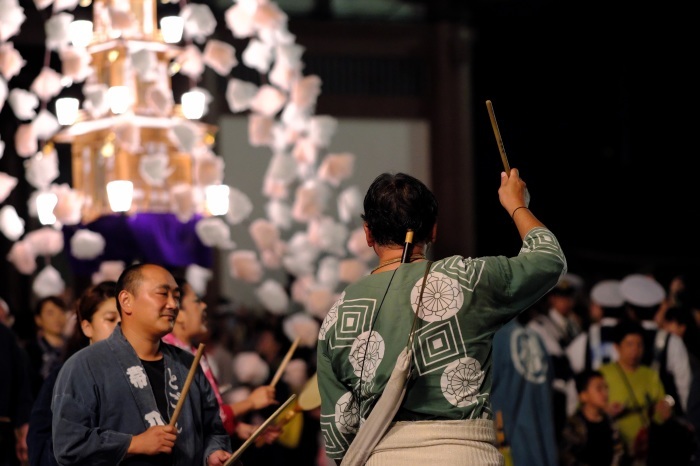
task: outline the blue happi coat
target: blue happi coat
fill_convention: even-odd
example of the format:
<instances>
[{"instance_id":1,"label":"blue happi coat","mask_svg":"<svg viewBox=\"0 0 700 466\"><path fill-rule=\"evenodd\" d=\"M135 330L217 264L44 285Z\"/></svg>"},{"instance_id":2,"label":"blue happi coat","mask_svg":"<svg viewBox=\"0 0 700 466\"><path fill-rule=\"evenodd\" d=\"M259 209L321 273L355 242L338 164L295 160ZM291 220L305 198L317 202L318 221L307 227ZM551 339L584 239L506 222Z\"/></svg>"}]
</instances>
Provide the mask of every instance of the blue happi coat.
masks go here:
<instances>
[{"instance_id":1,"label":"blue happi coat","mask_svg":"<svg viewBox=\"0 0 700 466\"><path fill-rule=\"evenodd\" d=\"M134 350L118 326L110 337L81 350L66 361L59 374L54 388L52 403L53 420L52 424L54 452L59 464L75 466L82 465L109 465L139 463L139 455L125 458L132 436L142 433L153 425L165 424L158 410L146 372ZM230 440L222 425L217 401L211 387L202 370L198 368L177 421L178 437L171 456L174 466L189 466L206 464L206 458L215 450L231 451ZM165 364L165 386L169 415L173 413L194 357L191 353L161 342L161 349Z\"/></svg>"}]
</instances>

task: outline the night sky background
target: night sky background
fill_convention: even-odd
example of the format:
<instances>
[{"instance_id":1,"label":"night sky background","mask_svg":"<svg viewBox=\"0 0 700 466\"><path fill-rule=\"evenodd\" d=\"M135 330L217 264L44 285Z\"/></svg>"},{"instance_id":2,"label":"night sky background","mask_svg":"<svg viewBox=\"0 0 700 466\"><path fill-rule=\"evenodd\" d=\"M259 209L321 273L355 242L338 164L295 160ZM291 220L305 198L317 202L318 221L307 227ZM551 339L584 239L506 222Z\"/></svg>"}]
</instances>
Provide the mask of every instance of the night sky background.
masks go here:
<instances>
[{"instance_id":1,"label":"night sky background","mask_svg":"<svg viewBox=\"0 0 700 466\"><path fill-rule=\"evenodd\" d=\"M478 250L480 254L499 254L516 234L492 191L502 165L484 101L491 99L511 166L519 169L530 190L532 211L559 237L567 255L570 271L595 278L616 278L635 271L652 271L663 282L676 273L694 273L698 256L697 236L698 202L698 152L694 142L697 131L697 87L698 28L692 24L689 7L678 2L643 4L628 2L532 2L482 3L473 21L477 31L473 65L475 140L477 183Z\"/></svg>"}]
</instances>

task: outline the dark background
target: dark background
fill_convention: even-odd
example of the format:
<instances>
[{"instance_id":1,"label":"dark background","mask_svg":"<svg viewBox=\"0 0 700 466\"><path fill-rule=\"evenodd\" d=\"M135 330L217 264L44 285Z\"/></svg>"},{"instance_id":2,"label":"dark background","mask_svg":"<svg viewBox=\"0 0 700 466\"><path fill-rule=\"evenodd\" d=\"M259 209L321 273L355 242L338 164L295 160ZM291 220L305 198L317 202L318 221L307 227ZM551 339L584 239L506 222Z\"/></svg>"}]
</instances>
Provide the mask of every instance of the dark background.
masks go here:
<instances>
[{"instance_id":1,"label":"dark background","mask_svg":"<svg viewBox=\"0 0 700 466\"><path fill-rule=\"evenodd\" d=\"M431 181L434 188L448 182L451 190L464 188L465 206L441 198L441 218L474 215L470 228L444 233L465 239L468 247L443 252L479 255L515 255L521 243L511 220L499 205L496 191L502 166L484 101L492 100L511 166L519 169L530 189L532 211L560 238L569 262L569 271L589 279L618 278L636 271L653 272L664 285L677 273L694 273L699 254L695 245L698 211L696 134L698 30L689 2L577 2L545 0L398 1L422 12L404 19L388 8L386 15L353 15L340 17L330 1L319 0L305 11L289 12L289 30L298 36L298 44L307 48L304 74L318 74L323 80L318 113L336 116L405 117L425 118L437 112L426 108L429 95L438 94L445 82L425 79L434 63L429 56L382 61L372 49L383 47L397 24L415 27L425 35L414 43L432 42L436 25L460 26L469 31L469 50L447 50L447 56L464 54L469 65L469 79L462 84L469 101L468 143L473 153L465 182L442 172ZM44 55L42 18L32 1L21 1L28 18L18 36L12 39L29 63L9 85L28 88ZM8 200L26 220L26 200L32 190L25 183L20 160L10 146L17 123L7 103L0 116L2 139L8 143L0 169L21 179ZM22 276L6 261L1 267L0 295L7 297L14 309L29 308L31 277ZM232 40L222 17L232 1L208 1L219 22L216 38ZM344 41L357 43L354 57L337 55L325 42L345 34ZM202 85L218 85L222 95L226 79L209 75ZM419 102L401 109L379 103L388 94L392 102ZM60 182L70 181L68 158L62 157ZM239 65L233 74L245 79L260 79ZM214 120L227 111L221 100L208 117ZM11 244L0 236L0 258L6 256ZM431 105L452 107L460 104L448 99L435 103ZM438 139L440 126L433 125L430 132ZM159 13L175 7L158 3ZM27 232L39 226L28 219ZM233 40L239 53L244 47ZM369 59L358 57L364 50Z\"/></svg>"}]
</instances>

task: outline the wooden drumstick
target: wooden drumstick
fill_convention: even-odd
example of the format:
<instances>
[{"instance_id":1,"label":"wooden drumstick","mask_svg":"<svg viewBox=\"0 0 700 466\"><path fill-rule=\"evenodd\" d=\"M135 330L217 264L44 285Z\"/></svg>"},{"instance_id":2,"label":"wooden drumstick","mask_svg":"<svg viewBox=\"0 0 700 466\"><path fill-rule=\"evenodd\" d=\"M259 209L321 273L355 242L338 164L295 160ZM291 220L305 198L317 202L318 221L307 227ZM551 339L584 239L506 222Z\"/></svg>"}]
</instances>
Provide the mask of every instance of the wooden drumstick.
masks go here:
<instances>
[{"instance_id":1,"label":"wooden drumstick","mask_svg":"<svg viewBox=\"0 0 700 466\"><path fill-rule=\"evenodd\" d=\"M179 399L169 423L170 426L175 426L181 410L183 406L191 384L198 368L204 350L205 344L200 343L191 366Z\"/></svg>"},{"instance_id":2,"label":"wooden drumstick","mask_svg":"<svg viewBox=\"0 0 700 466\"><path fill-rule=\"evenodd\" d=\"M486 104L488 111L491 123L498 147L504 167L506 173L506 177L510 175L510 168L505 149L501 136L500 132L493 108L492 102L490 100L486 100Z\"/></svg>"},{"instance_id":3,"label":"wooden drumstick","mask_svg":"<svg viewBox=\"0 0 700 466\"><path fill-rule=\"evenodd\" d=\"M271 382L270 386L274 388L283 374L285 369L298 345L300 341L300 337L297 337L294 341L291 346L280 365Z\"/></svg>"},{"instance_id":4,"label":"wooden drumstick","mask_svg":"<svg viewBox=\"0 0 700 466\"><path fill-rule=\"evenodd\" d=\"M270 417L266 419L236 451L232 455L224 464L224 466L231 466L242 454L276 418L281 413L295 400L297 396L296 394L292 394Z\"/></svg>"}]
</instances>

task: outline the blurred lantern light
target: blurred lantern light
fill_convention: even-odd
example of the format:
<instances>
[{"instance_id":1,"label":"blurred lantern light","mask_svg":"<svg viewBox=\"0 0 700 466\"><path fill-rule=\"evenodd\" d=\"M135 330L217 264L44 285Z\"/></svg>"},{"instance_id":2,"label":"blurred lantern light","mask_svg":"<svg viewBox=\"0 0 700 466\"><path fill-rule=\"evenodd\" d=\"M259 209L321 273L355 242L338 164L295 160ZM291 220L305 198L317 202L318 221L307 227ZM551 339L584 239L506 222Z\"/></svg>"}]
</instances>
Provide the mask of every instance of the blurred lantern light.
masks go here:
<instances>
[{"instance_id":1,"label":"blurred lantern light","mask_svg":"<svg viewBox=\"0 0 700 466\"><path fill-rule=\"evenodd\" d=\"M106 188L110 207L113 212L126 212L130 210L133 197L133 182L126 180L116 180L107 183Z\"/></svg>"},{"instance_id":2,"label":"blurred lantern light","mask_svg":"<svg viewBox=\"0 0 700 466\"><path fill-rule=\"evenodd\" d=\"M42 225L52 225L57 221L53 211L57 204L58 199L57 194L45 192L37 195L36 199L37 213L39 220Z\"/></svg>"},{"instance_id":3,"label":"blurred lantern light","mask_svg":"<svg viewBox=\"0 0 700 466\"><path fill-rule=\"evenodd\" d=\"M225 185L210 185L205 188L206 206L207 209L210 214L216 216L228 214L229 206L229 186Z\"/></svg>"},{"instance_id":4,"label":"blurred lantern light","mask_svg":"<svg viewBox=\"0 0 700 466\"><path fill-rule=\"evenodd\" d=\"M92 42L93 36L93 22L86 20L78 20L71 22L68 32L70 40L74 46L83 48L88 46Z\"/></svg>"},{"instance_id":5,"label":"blurred lantern light","mask_svg":"<svg viewBox=\"0 0 700 466\"><path fill-rule=\"evenodd\" d=\"M189 119L198 119L202 117L204 113L205 103L206 98L204 93L200 91L195 90L183 93L181 100L182 106L182 111L184 116Z\"/></svg>"},{"instance_id":6,"label":"blurred lantern light","mask_svg":"<svg viewBox=\"0 0 700 466\"><path fill-rule=\"evenodd\" d=\"M56 102L56 113L59 124L64 125L72 125L77 118L79 107L79 100L75 98L70 98L59 98Z\"/></svg>"},{"instance_id":7,"label":"blurred lantern light","mask_svg":"<svg viewBox=\"0 0 700 466\"><path fill-rule=\"evenodd\" d=\"M172 44L180 42L182 38L184 27L184 18L177 16L167 16L160 19L161 32L164 42Z\"/></svg>"},{"instance_id":8,"label":"blurred lantern light","mask_svg":"<svg viewBox=\"0 0 700 466\"><path fill-rule=\"evenodd\" d=\"M121 114L125 112L130 108L131 104L129 89L127 86L113 86L108 89L108 100L111 112L115 114Z\"/></svg>"}]
</instances>

